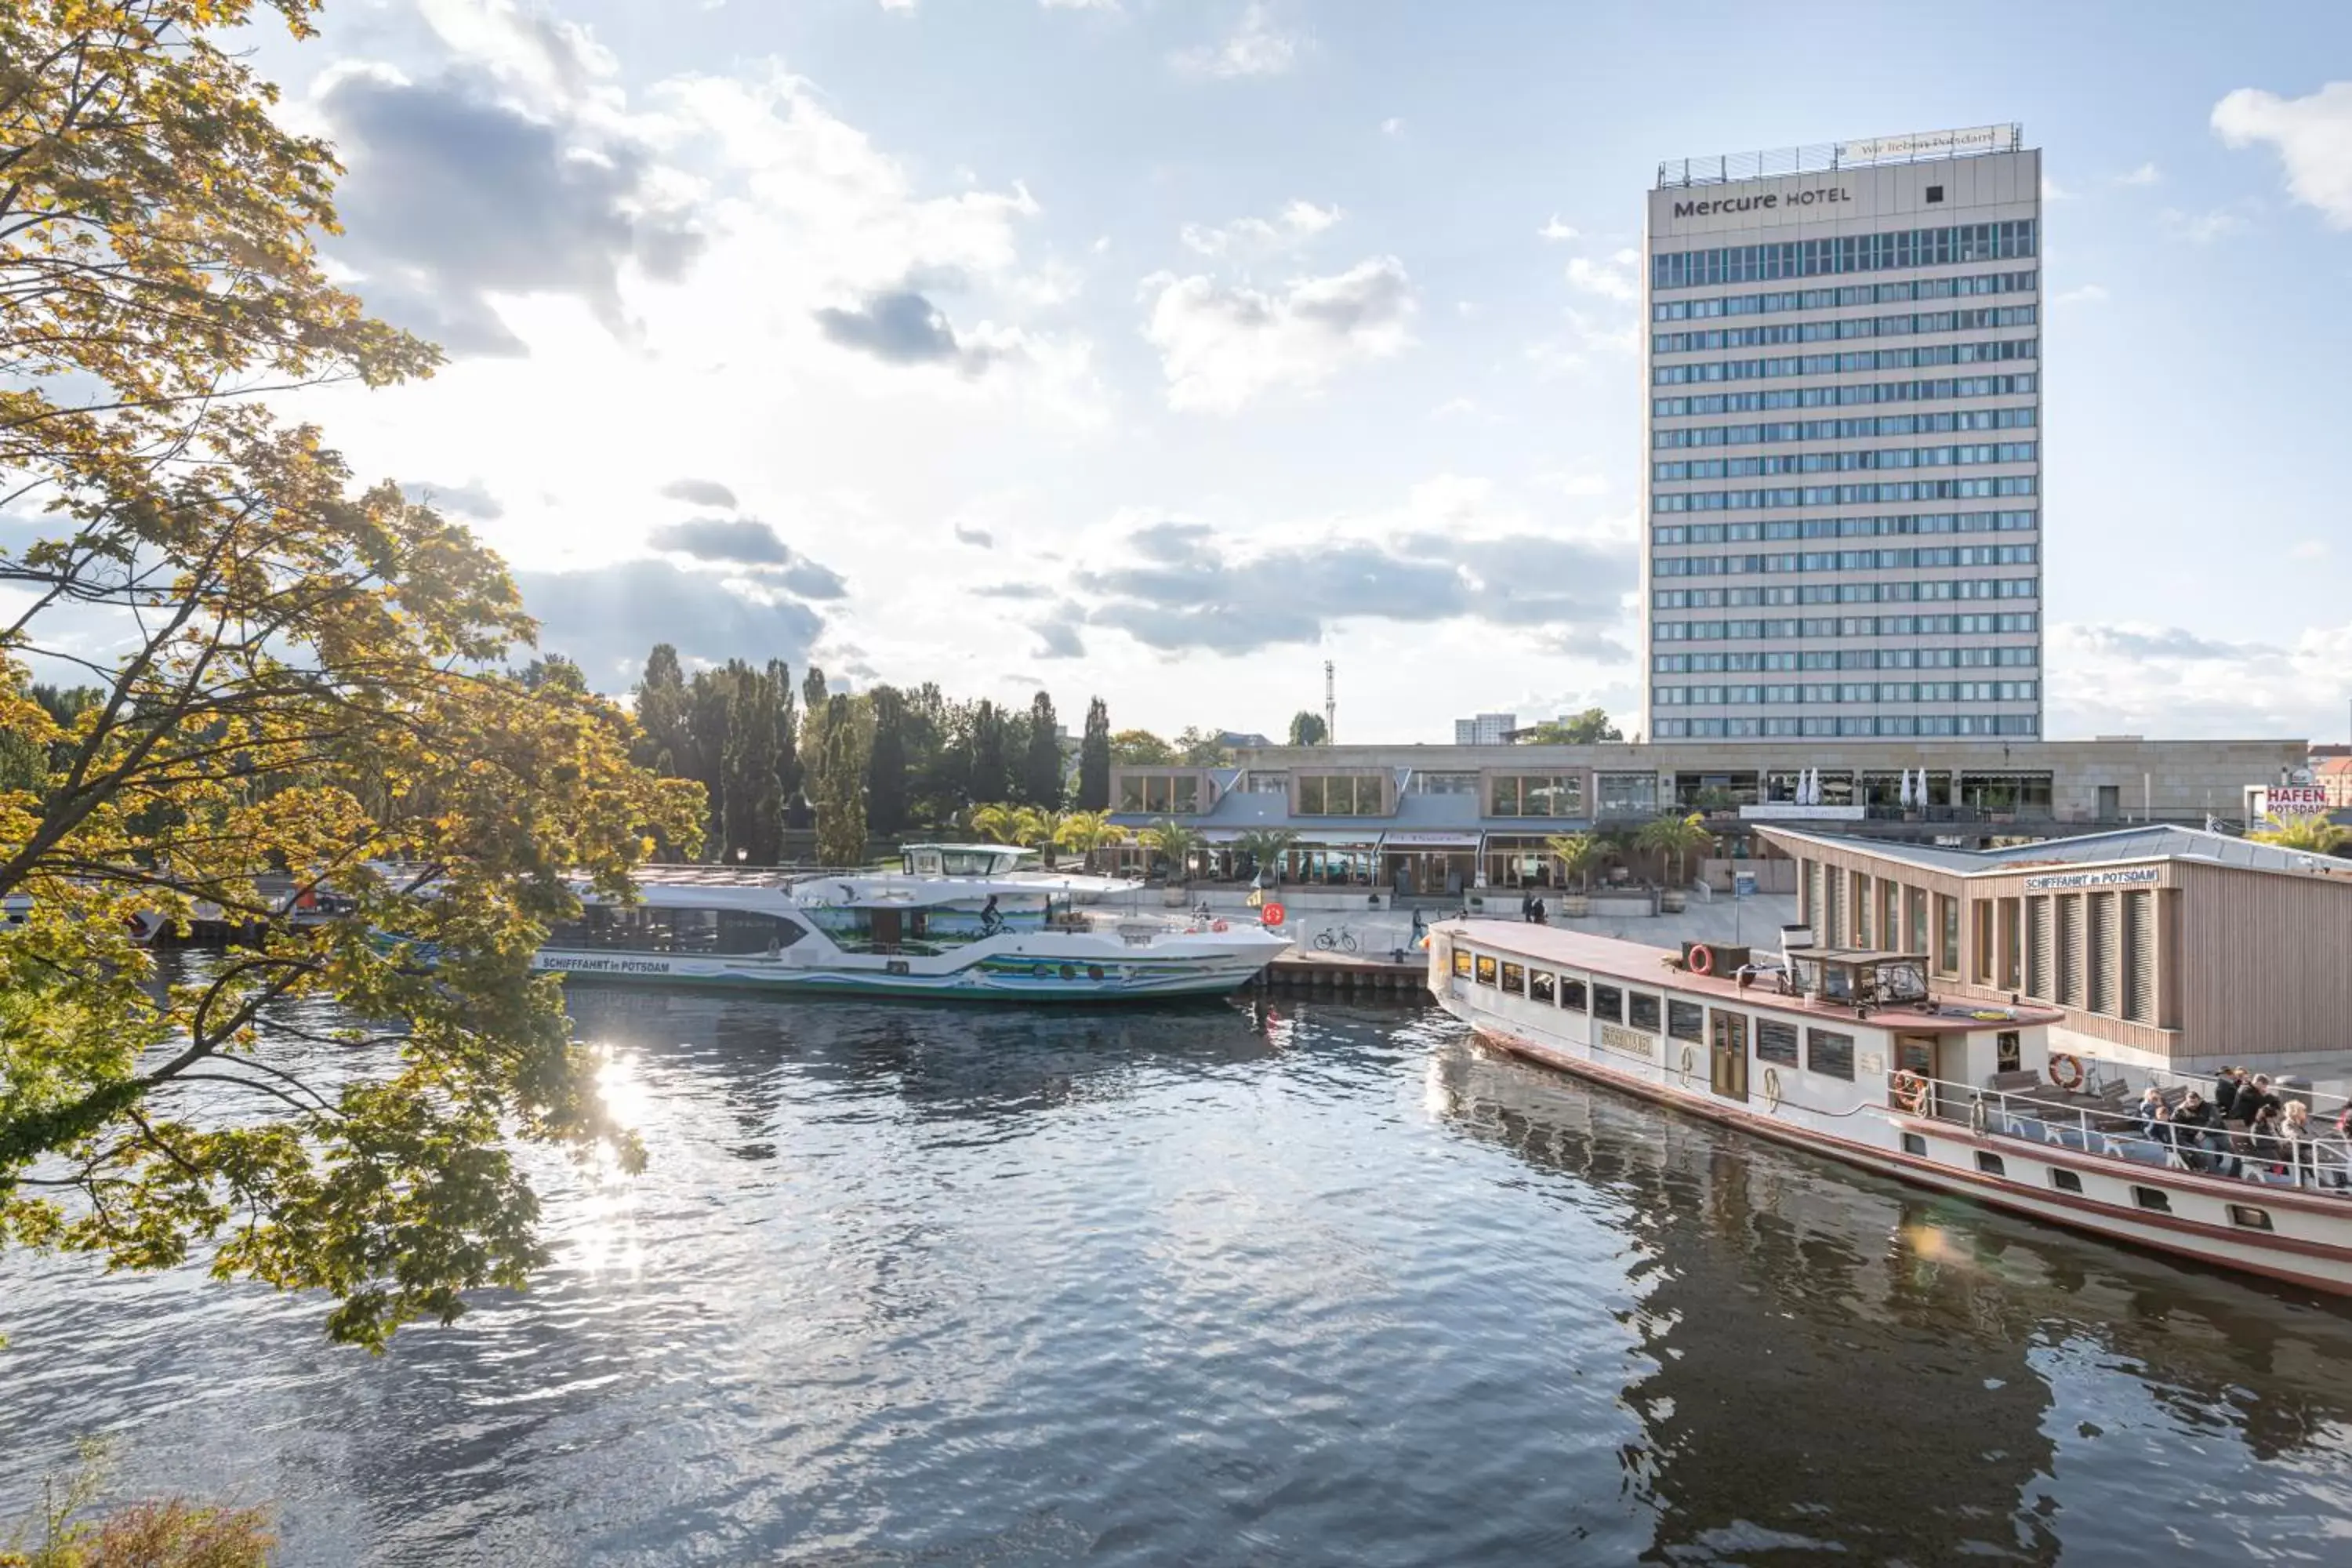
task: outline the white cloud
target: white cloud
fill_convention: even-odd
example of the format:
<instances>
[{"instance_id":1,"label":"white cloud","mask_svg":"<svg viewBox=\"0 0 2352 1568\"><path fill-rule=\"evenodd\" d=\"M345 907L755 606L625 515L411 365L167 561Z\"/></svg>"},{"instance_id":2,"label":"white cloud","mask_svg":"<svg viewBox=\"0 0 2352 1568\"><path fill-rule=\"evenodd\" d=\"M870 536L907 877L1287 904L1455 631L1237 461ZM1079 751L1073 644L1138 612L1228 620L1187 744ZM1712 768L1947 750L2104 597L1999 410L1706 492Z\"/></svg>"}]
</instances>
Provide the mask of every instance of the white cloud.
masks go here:
<instances>
[{"instance_id":1,"label":"white cloud","mask_svg":"<svg viewBox=\"0 0 2352 1568\"><path fill-rule=\"evenodd\" d=\"M1265 5L1254 2L1244 10L1234 32L1218 44L1182 52L1173 57L1173 64L1184 73L1226 79L1280 75L1291 69L1307 39L1304 35L1282 32L1276 27Z\"/></svg>"},{"instance_id":2,"label":"white cloud","mask_svg":"<svg viewBox=\"0 0 2352 1568\"><path fill-rule=\"evenodd\" d=\"M1339 275L1295 279L1275 292L1221 285L1207 277L1159 274L1143 281L1152 300L1143 335L1160 353L1171 408L1230 414L1276 390L1313 391L1349 364L1390 357L1410 344L1409 324L1416 306L1403 266L1393 257L1371 258Z\"/></svg>"},{"instance_id":3,"label":"white cloud","mask_svg":"<svg viewBox=\"0 0 2352 1568\"><path fill-rule=\"evenodd\" d=\"M1570 260L1564 276L1572 287L1627 304L1640 300L1641 290L1636 269L1641 259L1639 252L1628 247L1615 252L1605 263L1580 257Z\"/></svg>"},{"instance_id":4,"label":"white cloud","mask_svg":"<svg viewBox=\"0 0 2352 1568\"><path fill-rule=\"evenodd\" d=\"M1338 206L1319 207L1305 200L1294 199L1272 220L1248 216L1220 226L1186 224L1180 232L1181 243L1200 255L1249 261L1297 250L1337 224L1344 215Z\"/></svg>"},{"instance_id":5,"label":"white cloud","mask_svg":"<svg viewBox=\"0 0 2352 1568\"><path fill-rule=\"evenodd\" d=\"M2323 212L2332 227L2352 227L2352 81L2336 81L2301 99L2285 99L2259 89L2239 89L2221 100L2212 111L2210 123L2227 146L2239 150L2262 141L2274 144L2283 161L2289 191L2296 200Z\"/></svg>"},{"instance_id":6,"label":"white cloud","mask_svg":"<svg viewBox=\"0 0 2352 1568\"><path fill-rule=\"evenodd\" d=\"M2340 676L2352 656L2352 625L2307 628L2281 643L2240 642L2208 637L2182 627L2133 622L2109 626L2060 623L2051 626L2046 689L2053 699L2052 734L2135 732L2177 736L2310 736L2338 733L2344 721ZM2235 800L2216 800L2215 808L2227 812Z\"/></svg>"},{"instance_id":7,"label":"white cloud","mask_svg":"<svg viewBox=\"0 0 2352 1568\"><path fill-rule=\"evenodd\" d=\"M1431 418L1441 419L1476 416L1480 412L1480 405L1471 398L1457 395L1440 404L1431 410Z\"/></svg>"},{"instance_id":8,"label":"white cloud","mask_svg":"<svg viewBox=\"0 0 2352 1568\"><path fill-rule=\"evenodd\" d=\"M2072 198L2073 193L2063 188L2053 178L2046 174L2042 178L2041 191L2042 199L2045 202L2054 202Z\"/></svg>"},{"instance_id":9,"label":"white cloud","mask_svg":"<svg viewBox=\"0 0 2352 1568\"><path fill-rule=\"evenodd\" d=\"M1046 9L1097 10L1108 12L1118 12L1120 8L1119 0L1039 0L1040 6Z\"/></svg>"},{"instance_id":10,"label":"white cloud","mask_svg":"<svg viewBox=\"0 0 2352 1568\"><path fill-rule=\"evenodd\" d=\"M881 9L891 12L909 13L917 9L918 0L877 0Z\"/></svg>"},{"instance_id":11,"label":"white cloud","mask_svg":"<svg viewBox=\"0 0 2352 1568\"><path fill-rule=\"evenodd\" d=\"M1565 242L1580 238L1580 230L1564 223L1554 214L1538 232L1538 237L1548 242Z\"/></svg>"},{"instance_id":12,"label":"white cloud","mask_svg":"<svg viewBox=\"0 0 2352 1568\"><path fill-rule=\"evenodd\" d=\"M2331 547L2326 541L2315 538L2301 541L2292 547L2288 553L2292 559L2305 561L2315 561L2326 558L2331 552Z\"/></svg>"},{"instance_id":13,"label":"white cloud","mask_svg":"<svg viewBox=\"0 0 2352 1568\"><path fill-rule=\"evenodd\" d=\"M2134 169L2116 177L2116 183L2126 185L2146 187L2159 184L2163 176L2157 164L2152 162L2147 162Z\"/></svg>"},{"instance_id":14,"label":"white cloud","mask_svg":"<svg viewBox=\"0 0 2352 1568\"><path fill-rule=\"evenodd\" d=\"M1392 139L1402 137L1405 128L1405 121L1400 117L1391 117L1382 121L1381 126L1382 134Z\"/></svg>"},{"instance_id":15,"label":"white cloud","mask_svg":"<svg viewBox=\"0 0 2352 1568\"><path fill-rule=\"evenodd\" d=\"M2201 245L2245 229L2248 221L2242 214L2225 206L2194 214L2175 208L2165 208L2158 216L2168 231L2193 243Z\"/></svg>"},{"instance_id":16,"label":"white cloud","mask_svg":"<svg viewBox=\"0 0 2352 1568\"><path fill-rule=\"evenodd\" d=\"M2093 282L2063 291L2052 298L2053 307L2105 303L2110 297L2108 290L2102 285Z\"/></svg>"}]
</instances>

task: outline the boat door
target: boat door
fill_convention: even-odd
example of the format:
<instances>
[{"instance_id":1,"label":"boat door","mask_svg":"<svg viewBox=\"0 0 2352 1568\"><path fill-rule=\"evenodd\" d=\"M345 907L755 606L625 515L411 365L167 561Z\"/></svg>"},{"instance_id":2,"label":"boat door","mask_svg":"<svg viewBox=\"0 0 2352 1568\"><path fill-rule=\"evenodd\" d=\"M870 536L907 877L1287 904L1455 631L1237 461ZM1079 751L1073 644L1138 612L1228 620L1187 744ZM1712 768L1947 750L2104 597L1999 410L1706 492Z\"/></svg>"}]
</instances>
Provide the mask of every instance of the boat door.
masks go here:
<instances>
[{"instance_id":1,"label":"boat door","mask_svg":"<svg viewBox=\"0 0 2352 1568\"><path fill-rule=\"evenodd\" d=\"M1711 1086L1716 1095L1745 1101L1748 1098L1748 1016L1743 1013L1710 1010Z\"/></svg>"},{"instance_id":2,"label":"boat door","mask_svg":"<svg viewBox=\"0 0 2352 1568\"><path fill-rule=\"evenodd\" d=\"M1896 1069L1906 1069L1929 1080L1929 1098L1921 1113L1930 1116L1936 1115L1939 1091L1934 1081L1943 1077L1937 1060L1937 1038L1931 1036L1896 1034L1894 1039L1894 1065Z\"/></svg>"},{"instance_id":3,"label":"boat door","mask_svg":"<svg viewBox=\"0 0 2352 1568\"><path fill-rule=\"evenodd\" d=\"M870 939L875 951L887 953L898 952L902 941L902 912L896 909L875 909L870 913Z\"/></svg>"}]
</instances>

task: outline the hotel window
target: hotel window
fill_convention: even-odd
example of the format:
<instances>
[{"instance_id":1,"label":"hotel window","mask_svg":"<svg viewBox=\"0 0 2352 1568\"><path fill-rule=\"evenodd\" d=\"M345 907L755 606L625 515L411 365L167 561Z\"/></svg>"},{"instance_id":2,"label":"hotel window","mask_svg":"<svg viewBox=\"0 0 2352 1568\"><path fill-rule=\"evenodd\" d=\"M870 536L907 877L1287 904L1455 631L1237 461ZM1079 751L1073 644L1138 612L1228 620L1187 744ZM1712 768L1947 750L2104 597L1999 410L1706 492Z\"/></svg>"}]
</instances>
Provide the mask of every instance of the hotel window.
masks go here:
<instances>
[{"instance_id":1,"label":"hotel window","mask_svg":"<svg viewBox=\"0 0 2352 1568\"><path fill-rule=\"evenodd\" d=\"M1377 774L1299 775L1297 782L1299 816L1379 816L1383 814L1383 778Z\"/></svg>"},{"instance_id":2,"label":"hotel window","mask_svg":"<svg viewBox=\"0 0 2352 1568\"><path fill-rule=\"evenodd\" d=\"M1504 775L1489 780L1488 815L1495 816L1579 816L1582 815L1583 781L1580 774L1556 775Z\"/></svg>"},{"instance_id":3,"label":"hotel window","mask_svg":"<svg viewBox=\"0 0 2352 1568\"><path fill-rule=\"evenodd\" d=\"M1120 811L1168 815L1193 815L1200 810L1201 778L1195 774L1129 774L1120 779Z\"/></svg>"},{"instance_id":4,"label":"hotel window","mask_svg":"<svg viewBox=\"0 0 2352 1568\"><path fill-rule=\"evenodd\" d=\"M1806 1070L1850 1081L1854 1079L1853 1037L1847 1034L1816 1028L1808 1028Z\"/></svg>"},{"instance_id":5,"label":"hotel window","mask_svg":"<svg viewBox=\"0 0 2352 1568\"><path fill-rule=\"evenodd\" d=\"M1654 994L1635 993L1628 996L1628 1024L1631 1027L1652 1033L1659 1032L1661 1026L1661 999Z\"/></svg>"},{"instance_id":6,"label":"hotel window","mask_svg":"<svg viewBox=\"0 0 2352 1568\"><path fill-rule=\"evenodd\" d=\"M1798 1029L1793 1024L1771 1019L1760 1019L1757 1026L1755 1052L1758 1059L1764 1062L1795 1067L1799 1059Z\"/></svg>"},{"instance_id":7,"label":"hotel window","mask_svg":"<svg viewBox=\"0 0 2352 1568\"><path fill-rule=\"evenodd\" d=\"M1516 994L1526 994L1526 973L1523 965L1506 962L1501 966L1501 989L1507 993Z\"/></svg>"},{"instance_id":8,"label":"hotel window","mask_svg":"<svg viewBox=\"0 0 2352 1568\"><path fill-rule=\"evenodd\" d=\"M1623 1023L1623 993L1616 986L1596 984L1591 987L1592 1013L1597 1019L1611 1023Z\"/></svg>"},{"instance_id":9,"label":"hotel window","mask_svg":"<svg viewBox=\"0 0 2352 1568\"><path fill-rule=\"evenodd\" d=\"M1696 1042L1704 1039L1704 1008L1696 1004L1670 1000L1667 1004L1667 1033L1671 1037Z\"/></svg>"},{"instance_id":10,"label":"hotel window","mask_svg":"<svg viewBox=\"0 0 2352 1568\"><path fill-rule=\"evenodd\" d=\"M1565 1010L1584 1013L1588 1007L1588 994L1587 984L1582 979L1564 975L1559 982L1559 1005Z\"/></svg>"},{"instance_id":11,"label":"hotel window","mask_svg":"<svg viewBox=\"0 0 2352 1568\"><path fill-rule=\"evenodd\" d=\"M1475 958L1475 976L1477 983L1489 985L1496 984L1497 961L1494 956L1480 954Z\"/></svg>"},{"instance_id":12,"label":"hotel window","mask_svg":"<svg viewBox=\"0 0 2352 1568\"><path fill-rule=\"evenodd\" d=\"M1528 994L1531 1000L1547 1005L1555 1004L1557 993L1557 976L1552 971L1535 969L1528 973Z\"/></svg>"}]
</instances>

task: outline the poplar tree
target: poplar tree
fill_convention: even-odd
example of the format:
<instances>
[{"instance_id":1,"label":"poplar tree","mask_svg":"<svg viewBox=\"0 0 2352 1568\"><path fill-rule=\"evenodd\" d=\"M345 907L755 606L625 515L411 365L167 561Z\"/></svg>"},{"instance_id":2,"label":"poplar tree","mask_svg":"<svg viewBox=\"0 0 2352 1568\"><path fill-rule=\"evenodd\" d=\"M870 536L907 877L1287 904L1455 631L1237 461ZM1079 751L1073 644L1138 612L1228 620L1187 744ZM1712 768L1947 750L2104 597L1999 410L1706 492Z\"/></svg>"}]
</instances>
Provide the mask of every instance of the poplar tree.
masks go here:
<instances>
[{"instance_id":1,"label":"poplar tree","mask_svg":"<svg viewBox=\"0 0 2352 1568\"><path fill-rule=\"evenodd\" d=\"M1105 701L1098 697L1091 699L1080 745L1076 805L1082 811L1101 811L1108 808L1112 755L1111 732Z\"/></svg>"}]
</instances>

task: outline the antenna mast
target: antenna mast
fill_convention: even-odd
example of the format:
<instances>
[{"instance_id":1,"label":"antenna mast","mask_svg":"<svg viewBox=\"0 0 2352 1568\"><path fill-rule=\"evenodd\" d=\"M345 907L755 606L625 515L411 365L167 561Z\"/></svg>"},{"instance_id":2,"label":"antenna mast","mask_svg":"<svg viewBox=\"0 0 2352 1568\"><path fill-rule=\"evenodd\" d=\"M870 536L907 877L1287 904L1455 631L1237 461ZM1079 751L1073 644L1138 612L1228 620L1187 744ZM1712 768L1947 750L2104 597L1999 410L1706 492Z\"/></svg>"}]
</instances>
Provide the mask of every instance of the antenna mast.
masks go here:
<instances>
[{"instance_id":1,"label":"antenna mast","mask_svg":"<svg viewBox=\"0 0 2352 1568\"><path fill-rule=\"evenodd\" d=\"M1327 658L1325 665L1326 687L1325 716L1326 723L1326 744L1336 744L1336 705L1334 670L1334 662Z\"/></svg>"}]
</instances>

